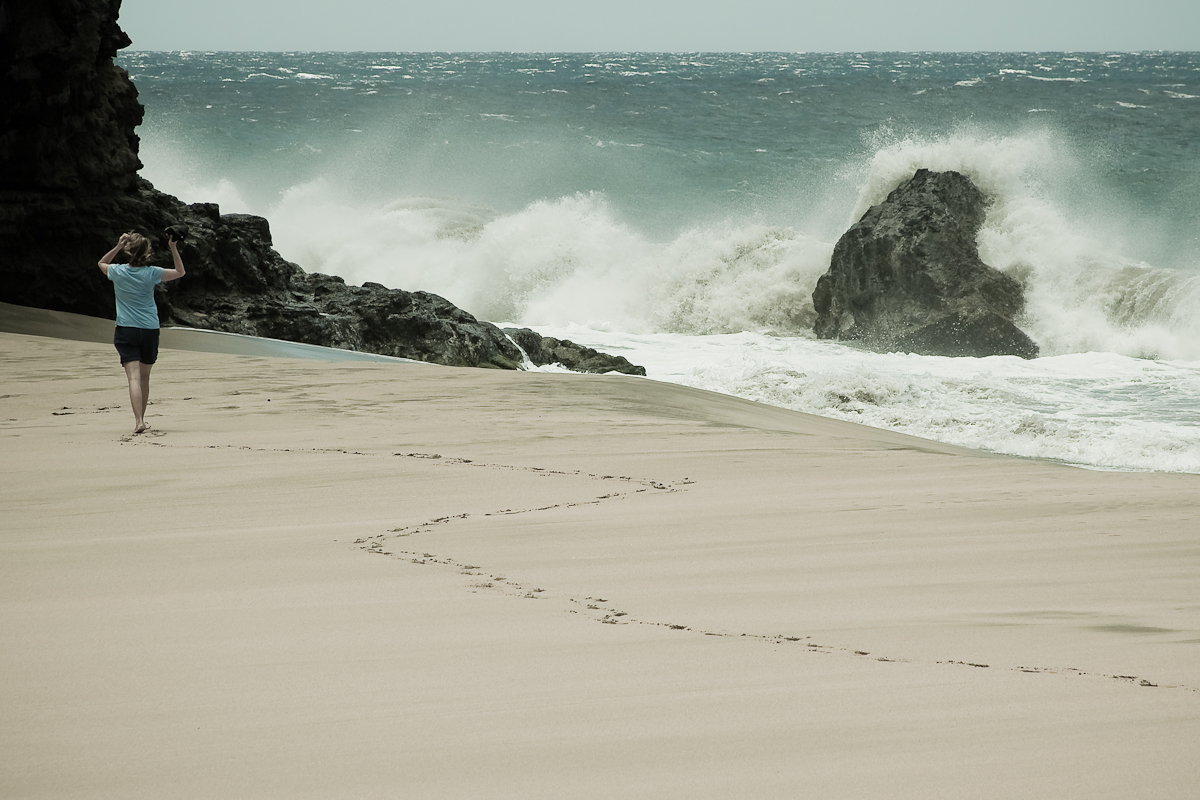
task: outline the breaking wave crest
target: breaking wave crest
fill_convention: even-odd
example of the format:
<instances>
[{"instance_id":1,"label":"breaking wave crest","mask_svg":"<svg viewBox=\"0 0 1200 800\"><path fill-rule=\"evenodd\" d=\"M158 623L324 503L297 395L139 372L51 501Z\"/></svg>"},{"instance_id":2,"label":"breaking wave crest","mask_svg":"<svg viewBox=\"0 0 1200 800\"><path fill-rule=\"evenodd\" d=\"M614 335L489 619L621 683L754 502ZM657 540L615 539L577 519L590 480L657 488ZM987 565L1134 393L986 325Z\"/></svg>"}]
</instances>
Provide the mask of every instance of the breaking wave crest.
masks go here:
<instances>
[{"instance_id":1,"label":"breaking wave crest","mask_svg":"<svg viewBox=\"0 0 1200 800\"><path fill-rule=\"evenodd\" d=\"M603 193L583 193L537 201L510 214L451 198L406 195L384 202L359 197L352 186L331 175L289 188L270 208L249 208L231 179L195 189L197 198L222 200L225 210L255 211L269 217L279 251L308 270L337 274L354 283L369 282L440 294L480 317L536 325L580 324L598 329L695 334L751 332L809 336L815 315L810 297L817 279L827 268L834 241L805 233L792 219L729 220L686 227L666 242L650 238ZM861 160L843 166L843 176L861 187L846 216L846 227L918 168L963 171L994 201L978 239L983 261L1018 278L1026 286L1027 306L1021 323L1047 355L1100 351L1137 357L1200 360L1200 272L1158 268L1124 255L1123 248L1140 249L1126 237L1131 227L1116 198L1106 207L1095 198L1104 194L1087 174L1095 165L1048 132L994 138L971 131L936 138L898 137L885 131L875 135ZM805 197L809 207L837 200Z\"/></svg>"}]
</instances>

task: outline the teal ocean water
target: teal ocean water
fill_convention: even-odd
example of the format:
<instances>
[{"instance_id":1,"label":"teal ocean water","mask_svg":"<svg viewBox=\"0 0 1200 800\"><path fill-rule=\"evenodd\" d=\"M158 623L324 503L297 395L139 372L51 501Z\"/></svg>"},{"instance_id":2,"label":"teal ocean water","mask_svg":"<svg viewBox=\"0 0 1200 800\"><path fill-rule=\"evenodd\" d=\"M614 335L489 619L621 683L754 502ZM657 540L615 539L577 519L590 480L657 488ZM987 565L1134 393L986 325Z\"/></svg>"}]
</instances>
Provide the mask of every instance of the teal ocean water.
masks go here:
<instances>
[{"instance_id":1,"label":"teal ocean water","mask_svg":"<svg viewBox=\"0 0 1200 800\"><path fill-rule=\"evenodd\" d=\"M135 53L121 54L148 111L141 133L144 174L164 192L270 218L277 250L306 269L442 295L484 319L523 325L622 354L647 366L650 376L974 447L1101 468L1200 471L1200 53L585 54ZM811 291L839 235L918 167L964 171L994 200L978 242L985 261L1023 280L1029 299L1023 326L1042 347L1042 359L952 359L870 353L813 338Z\"/></svg>"}]
</instances>

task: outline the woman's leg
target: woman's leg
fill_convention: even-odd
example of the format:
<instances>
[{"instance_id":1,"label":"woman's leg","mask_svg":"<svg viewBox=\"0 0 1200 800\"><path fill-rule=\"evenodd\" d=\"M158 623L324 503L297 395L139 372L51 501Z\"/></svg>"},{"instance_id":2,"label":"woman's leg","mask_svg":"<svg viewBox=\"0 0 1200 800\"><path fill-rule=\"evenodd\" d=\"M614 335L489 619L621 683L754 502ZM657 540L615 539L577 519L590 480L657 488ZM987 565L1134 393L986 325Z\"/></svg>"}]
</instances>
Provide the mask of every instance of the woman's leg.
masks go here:
<instances>
[{"instance_id":1,"label":"woman's leg","mask_svg":"<svg viewBox=\"0 0 1200 800\"><path fill-rule=\"evenodd\" d=\"M143 432L147 427L144 421L144 417L149 380L149 365L145 365L138 361L128 361L123 364L127 375L131 405L135 419L135 434Z\"/></svg>"},{"instance_id":2,"label":"woman's leg","mask_svg":"<svg viewBox=\"0 0 1200 800\"><path fill-rule=\"evenodd\" d=\"M140 365L140 379L142 392L141 395L141 407L143 419L148 404L150 389L150 375L153 364L142 362Z\"/></svg>"}]
</instances>

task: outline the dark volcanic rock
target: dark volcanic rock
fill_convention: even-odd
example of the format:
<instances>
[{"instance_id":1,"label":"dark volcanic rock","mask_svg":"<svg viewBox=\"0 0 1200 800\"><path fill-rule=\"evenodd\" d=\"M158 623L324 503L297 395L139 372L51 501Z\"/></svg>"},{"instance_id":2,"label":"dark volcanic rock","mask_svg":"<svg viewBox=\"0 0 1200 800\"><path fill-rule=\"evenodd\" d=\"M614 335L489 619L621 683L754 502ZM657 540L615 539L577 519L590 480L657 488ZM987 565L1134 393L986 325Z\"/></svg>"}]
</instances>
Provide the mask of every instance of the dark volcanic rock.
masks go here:
<instances>
[{"instance_id":1,"label":"dark volcanic rock","mask_svg":"<svg viewBox=\"0 0 1200 800\"><path fill-rule=\"evenodd\" d=\"M308 273L275 252L267 220L247 214L221 214L215 204L185 204L139 177L137 126L144 112L126 72L112 62L117 51L131 43L116 23L121 0L51 0L47 2L4 2L0 13L0 302L114 318L113 289L95 265L125 231L140 231L156 245L153 263L170 264L164 228L182 222L191 230L180 251L189 271L184 279L160 287L157 294L162 322L390 355L449 365L518 369L522 362L521 352L497 327L479 320L435 294L388 289L377 284L349 287L340 278Z\"/></svg>"},{"instance_id":2,"label":"dark volcanic rock","mask_svg":"<svg viewBox=\"0 0 1200 800\"><path fill-rule=\"evenodd\" d=\"M435 294L394 290L371 282L361 287L349 286L336 276L299 273L284 292L251 294L190 291L178 306L173 292L167 304L171 320L190 327L206 328L394 356L447 365L519 369L522 362L520 351L496 326L478 319Z\"/></svg>"},{"instance_id":3,"label":"dark volcanic rock","mask_svg":"<svg viewBox=\"0 0 1200 800\"><path fill-rule=\"evenodd\" d=\"M4 88L0 110L0 187L36 191L131 187L141 164L137 156L138 140L134 132L144 113L127 73L112 62L116 51L132 43L116 23L121 0L47 0L40 2L5 2L0 10L0 61Z\"/></svg>"},{"instance_id":4,"label":"dark volcanic rock","mask_svg":"<svg viewBox=\"0 0 1200 800\"><path fill-rule=\"evenodd\" d=\"M874 350L954 356L1016 355L1027 358L1037 357L1038 347L1012 321L1025 305L1021 283L981 262L975 238L983 222L988 200L968 178L956 172L935 173L922 169L864 215L836 244L828 272L820 278L812 297L818 316L814 329L819 338L855 340Z\"/></svg>"},{"instance_id":5,"label":"dark volcanic rock","mask_svg":"<svg viewBox=\"0 0 1200 800\"><path fill-rule=\"evenodd\" d=\"M616 372L634 375L646 375L645 368L633 364L623 357L606 354L572 342L551 337L543 337L529 329L506 328L505 331L521 348L534 365L558 364L573 371L588 373L599 373Z\"/></svg>"}]
</instances>

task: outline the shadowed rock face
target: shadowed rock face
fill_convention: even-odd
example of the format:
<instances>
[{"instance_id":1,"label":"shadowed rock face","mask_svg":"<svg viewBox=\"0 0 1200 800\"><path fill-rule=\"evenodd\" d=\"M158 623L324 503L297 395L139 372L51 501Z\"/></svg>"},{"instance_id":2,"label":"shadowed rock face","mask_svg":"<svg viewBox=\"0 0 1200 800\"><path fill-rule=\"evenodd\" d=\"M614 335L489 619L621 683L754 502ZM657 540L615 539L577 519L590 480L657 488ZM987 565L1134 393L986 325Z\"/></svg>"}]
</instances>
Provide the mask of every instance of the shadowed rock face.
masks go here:
<instances>
[{"instance_id":1,"label":"shadowed rock face","mask_svg":"<svg viewBox=\"0 0 1200 800\"><path fill-rule=\"evenodd\" d=\"M1021 283L981 262L975 240L989 202L968 178L956 172L936 173L922 169L892 192L884 202L872 207L836 244L829 271L819 279L812 298L818 315L814 330L819 338L857 341L871 349L884 352L899 351L948 356L1017 355L1026 358L1037 357L1038 347L1013 321L1025 305Z\"/></svg>"},{"instance_id":2,"label":"shadowed rock face","mask_svg":"<svg viewBox=\"0 0 1200 800\"><path fill-rule=\"evenodd\" d=\"M143 109L127 73L112 62L116 51L132 43L116 22L121 0L40 0L36 2L5 2L0 20L0 59L3 66L4 100L0 107L0 187L6 189L91 191L132 187L141 164L137 157L138 139L133 130L142 121Z\"/></svg>"},{"instance_id":3,"label":"shadowed rock face","mask_svg":"<svg viewBox=\"0 0 1200 800\"><path fill-rule=\"evenodd\" d=\"M121 0L6 0L0 8L0 247L0 302L114 318L113 289L95 265L125 231L140 231L155 244L153 263L171 264L164 228L182 221L191 231L180 251L189 272L183 280L160 287L157 296L162 322L391 355L449 365L517 369L524 362L519 348L495 326L479 320L436 295L387 288L377 284L349 287L339 278L306 272L274 251L267 220L249 215L221 214L216 204L185 204L140 178L136 128L145 113L127 73L112 62L118 50L132 43L117 24ZM625 359L613 359L611 370L637 372Z\"/></svg>"}]
</instances>

